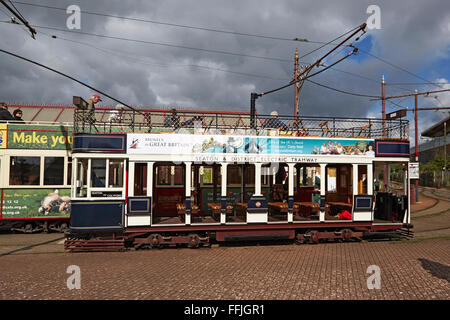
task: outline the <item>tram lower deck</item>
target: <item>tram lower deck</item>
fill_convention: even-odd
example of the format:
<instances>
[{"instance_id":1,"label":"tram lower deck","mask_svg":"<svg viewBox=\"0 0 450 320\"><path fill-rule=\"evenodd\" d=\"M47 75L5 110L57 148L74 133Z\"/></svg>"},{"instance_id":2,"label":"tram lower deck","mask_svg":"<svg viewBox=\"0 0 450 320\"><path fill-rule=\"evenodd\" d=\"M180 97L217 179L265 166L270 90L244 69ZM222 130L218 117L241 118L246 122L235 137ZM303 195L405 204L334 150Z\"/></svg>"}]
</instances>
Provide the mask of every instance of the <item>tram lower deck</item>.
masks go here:
<instances>
[{"instance_id":1,"label":"tram lower deck","mask_svg":"<svg viewBox=\"0 0 450 320\"><path fill-rule=\"evenodd\" d=\"M135 246L186 243L196 246L210 242L246 239L280 238L318 241L322 239L348 239L361 236L365 232L410 228L408 160L404 155L405 140L390 140L301 137L280 137L168 134L127 133L110 135L90 134L75 135L72 172L73 179L72 194L71 239L82 238L98 232L108 232L132 242ZM316 153L307 150L316 150L327 145L349 150L336 153ZM256 141L257 149L250 153L250 141ZM400 156L394 154L399 150Z\"/></svg>"}]
</instances>

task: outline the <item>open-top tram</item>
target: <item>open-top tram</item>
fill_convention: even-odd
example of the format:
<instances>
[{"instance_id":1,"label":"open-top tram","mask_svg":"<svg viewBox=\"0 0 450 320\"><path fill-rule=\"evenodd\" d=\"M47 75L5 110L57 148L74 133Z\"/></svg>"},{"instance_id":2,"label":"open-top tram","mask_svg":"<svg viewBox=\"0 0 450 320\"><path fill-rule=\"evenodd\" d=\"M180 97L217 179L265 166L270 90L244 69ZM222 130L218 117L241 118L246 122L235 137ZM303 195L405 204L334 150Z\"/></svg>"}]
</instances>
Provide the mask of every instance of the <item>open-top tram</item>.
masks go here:
<instances>
[{"instance_id":1,"label":"open-top tram","mask_svg":"<svg viewBox=\"0 0 450 320\"><path fill-rule=\"evenodd\" d=\"M184 120L176 113L169 115L156 112L122 111L120 121L104 121L105 115L86 115L86 111L76 109L74 124L70 228L65 243L66 250L97 250L154 247L183 244L193 247L219 242L238 240L288 239L315 243L327 239L355 240L371 233L402 232L411 228L410 219L408 163L409 159L408 122L403 120L323 118L258 117L254 122L248 114L206 113L184 113Z\"/></svg>"}]
</instances>

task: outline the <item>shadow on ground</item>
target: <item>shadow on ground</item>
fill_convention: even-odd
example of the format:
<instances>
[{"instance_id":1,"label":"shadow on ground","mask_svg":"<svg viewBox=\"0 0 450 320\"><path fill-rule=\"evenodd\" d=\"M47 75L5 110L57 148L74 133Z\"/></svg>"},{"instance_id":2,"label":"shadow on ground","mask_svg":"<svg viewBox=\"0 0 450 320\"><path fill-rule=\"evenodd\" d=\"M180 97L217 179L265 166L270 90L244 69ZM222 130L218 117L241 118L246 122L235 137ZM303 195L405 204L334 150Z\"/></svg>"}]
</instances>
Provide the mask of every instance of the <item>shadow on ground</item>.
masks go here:
<instances>
[{"instance_id":1,"label":"shadow on ground","mask_svg":"<svg viewBox=\"0 0 450 320\"><path fill-rule=\"evenodd\" d=\"M446 265L436 262L422 258L417 259L421 262L423 268L427 271L432 275L441 279L448 281L446 282L450 282L450 267Z\"/></svg>"}]
</instances>

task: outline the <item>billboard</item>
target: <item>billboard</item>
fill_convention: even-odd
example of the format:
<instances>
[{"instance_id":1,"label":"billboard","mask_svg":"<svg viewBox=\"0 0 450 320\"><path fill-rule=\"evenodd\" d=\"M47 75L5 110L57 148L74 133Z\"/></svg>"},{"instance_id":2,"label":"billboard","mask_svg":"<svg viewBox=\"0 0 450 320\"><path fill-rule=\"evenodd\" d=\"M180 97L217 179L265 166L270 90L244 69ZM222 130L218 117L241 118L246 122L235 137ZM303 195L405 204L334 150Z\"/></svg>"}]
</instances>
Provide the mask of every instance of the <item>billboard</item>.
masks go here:
<instances>
[{"instance_id":1,"label":"billboard","mask_svg":"<svg viewBox=\"0 0 450 320\"><path fill-rule=\"evenodd\" d=\"M374 146L374 139L358 139L336 138L330 139L323 137L311 138L303 137L272 137L250 136L228 135L203 135L181 134L128 134L127 145L127 153L132 154L240 154L283 155L343 155L375 157Z\"/></svg>"},{"instance_id":2,"label":"billboard","mask_svg":"<svg viewBox=\"0 0 450 320\"><path fill-rule=\"evenodd\" d=\"M2 189L1 194L3 200L1 204L0 219L43 218L69 217L71 209L70 194L70 188L51 189L21 188L19 189Z\"/></svg>"},{"instance_id":3,"label":"billboard","mask_svg":"<svg viewBox=\"0 0 450 320\"><path fill-rule=\"evenodd\" d=\"M7 149L41 149L64 150L71 150L73 141L72 132L72 127L60 125L37 125L15 124L8 124L7 131ZM0 144L0 148L2 148L1 142Z\"/></svg>"}]
</instances>

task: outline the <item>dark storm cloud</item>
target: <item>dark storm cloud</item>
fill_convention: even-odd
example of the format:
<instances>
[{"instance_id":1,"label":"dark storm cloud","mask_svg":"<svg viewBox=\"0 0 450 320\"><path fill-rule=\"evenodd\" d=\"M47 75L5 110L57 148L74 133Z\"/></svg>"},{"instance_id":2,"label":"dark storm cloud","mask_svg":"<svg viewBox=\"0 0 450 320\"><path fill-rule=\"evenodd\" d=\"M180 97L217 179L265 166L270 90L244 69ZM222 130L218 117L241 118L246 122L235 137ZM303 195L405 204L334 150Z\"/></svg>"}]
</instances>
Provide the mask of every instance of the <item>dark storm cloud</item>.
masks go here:
<instances>
[{"instance_id":1,"label":"dark storm cloud","mask_svg":"<svg viewBox=\"0 0 450 320\"><path fill-rule=\"evenodd\" d=\"M284 85L292 78L294 52L297 47L302 55L318 47L314 44L255 38L82 14L81 31L149 41L289 60L285 62L100 38L40 29L46 33L90 44L92 47L39 35L37 40L31 40L24 31L13 25L0 24L0 34L3 48L42 62L74 76L130 104L150 106L178 106L188 108L212 108L216 110L249 110L250 92L263 92ZM447 1L401 1L241 1L83 1L69 0L59 1L43 0L36 3L65 8L72 4L79 5L82 10L202 27L290 38L306 38L312 41L328 41L365 22L368 17L366 10L371 3L381 8L381 30L368 30L372 43L371 52L416 74L425 72L436 78L449 78L449 74L441 74L435 63L439 59L448 62L450 9ZM70 103L72 95L89 95L91 91L59 76L9 57L0 56L0 74L2 81L0 88L0 100L29 102ZM348 59L335 67L373 80L371 81L332 70L322 73L314 81L344 90L379 96L381 76L385 75L388 82L424 82L409 74L370 57L362 60ZM364 117L368 115L380 117L380 103L364 98L337 93L306 82L301 94L300 106L302 114L308 115ZM44 9L16 4L22 13L32 24L66 29L67 15L64 11ZM280 114L293 114L293 87L280 91L257 100L257 111L264 114L277 109ZM398 94L412 89L437 88L432 86L411 87L406 88L388 87L388 94ZM328 46L300 60L311 63L332 47ZM331 63L343 55L339 48L338 53L325 62ZM104 99L105 104L116 104L108 99ZM426 70L434 63L436 70ZM388 103L388 111L396 110ZM263 77L247 76L242 74L259 75Z\"/></svg>"}]
</instances>

